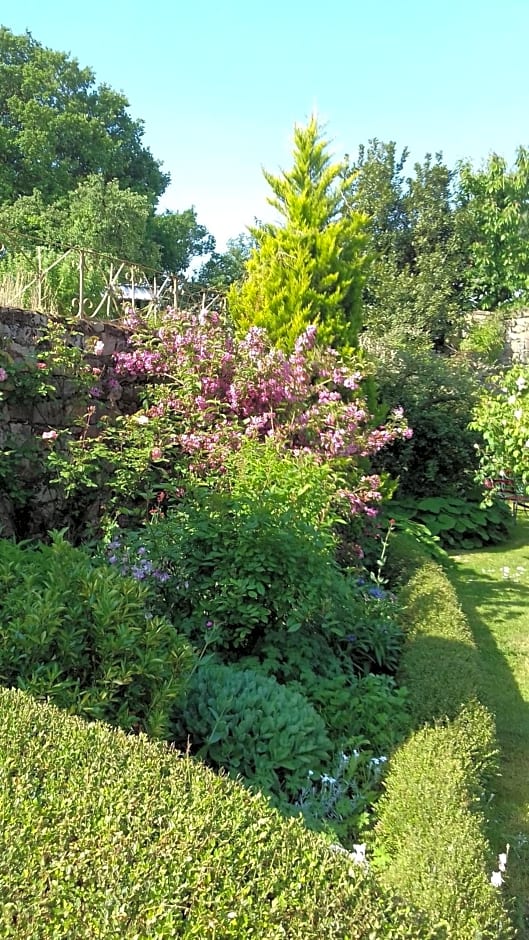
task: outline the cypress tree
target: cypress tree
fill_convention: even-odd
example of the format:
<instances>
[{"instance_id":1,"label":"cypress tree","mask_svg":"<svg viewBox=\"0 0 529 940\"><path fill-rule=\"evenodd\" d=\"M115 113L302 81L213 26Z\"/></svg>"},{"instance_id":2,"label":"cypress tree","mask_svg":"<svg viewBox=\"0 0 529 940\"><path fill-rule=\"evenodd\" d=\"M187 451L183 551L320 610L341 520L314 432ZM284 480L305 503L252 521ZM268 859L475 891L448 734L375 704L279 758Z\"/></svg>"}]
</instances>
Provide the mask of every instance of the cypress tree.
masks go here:
<instances>
[{"instance_id":1,"label":"cypress tree","mask_svg":"<svg viewBox=\"0 0 529 940\"><path fill-rule=\"evenodd\" d=\"M322 137L316 119L312 118L307 127L295 128L293 168L279 176L264 172L273 194L268 200L282 218L281 224L267 224L251 229L256 244L247 263L246 277L241 284L234 285L229 294L230 311L239 331L245 331L252 326L265 327L273 343L288 351L292 350L296 338L309 324L318 326L318 341L344 351L355 348L361 324L361 300L366 262L366 217L348 206L347 195L351 188L354 176L345 161L332 163L327 143Z\"/></svg>"}]
</instances>

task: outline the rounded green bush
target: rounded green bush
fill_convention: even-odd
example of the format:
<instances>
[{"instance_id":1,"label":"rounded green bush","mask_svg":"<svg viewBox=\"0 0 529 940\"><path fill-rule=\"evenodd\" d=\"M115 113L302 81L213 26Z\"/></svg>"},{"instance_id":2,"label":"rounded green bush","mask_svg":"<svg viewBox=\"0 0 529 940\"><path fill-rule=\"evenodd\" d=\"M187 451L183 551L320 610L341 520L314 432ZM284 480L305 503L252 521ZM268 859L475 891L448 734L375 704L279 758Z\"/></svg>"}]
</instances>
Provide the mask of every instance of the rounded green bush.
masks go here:
<instances>
[{"instance_id":1,"label":"rounded green bush","mask_svg":"<svg viewBox=\"0 0 529 940\"><path fill-rule=\"evenodd\" d=\"M209 663L197 669L191 680L183 706L182 721L185 732L191 736L195 749L214 766L225 768L232 776L241 775L245 782L272 796L277 803L296 797L306 782L308 771L318 772L323 769L330 758L332 747L322 719L302 694L278 683L274 679L249 669L240 670L231 666Z\"/></svg>"}]
</instances>

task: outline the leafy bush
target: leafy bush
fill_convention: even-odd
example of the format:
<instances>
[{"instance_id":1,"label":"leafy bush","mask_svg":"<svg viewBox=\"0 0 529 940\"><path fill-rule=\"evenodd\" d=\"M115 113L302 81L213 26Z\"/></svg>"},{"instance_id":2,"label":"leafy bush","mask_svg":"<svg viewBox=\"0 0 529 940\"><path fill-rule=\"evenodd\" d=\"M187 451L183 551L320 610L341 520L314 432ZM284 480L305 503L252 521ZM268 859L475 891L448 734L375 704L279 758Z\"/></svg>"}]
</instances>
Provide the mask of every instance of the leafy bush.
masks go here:
<instances>
[{"instance_id":1,"label":"leafy bush","mask_svg":"<svg viewBox=\"0 0 529 940\"><path fill-rule=\"evenodd\" d=\"M292 508L274 508L271 501L237 497L200 488L177 508L140 530L119 533L109 544L109 559L115 566L139 579L148 579L157 593L157 604L199 647L207 643L226 652L247 650L270 629L277 627L289 632L297 632L303 625L314 624L320 629L345 635L355 617L355 595L334 560L327 534L316 529Z\"/></svg>"},{"instance_id":2,"label":"leafy bush","mask_svg":"<svg viewBox=\"0 0 529 940\"><path fill-rule=\"evenodd\" d=\"M445 727L425 728L415 733L393 756L390 773L386 779L386 791L377 805L379 817L377 833L385 863L380 876L385 884L428 912L429 922L444 928L443 936L469 940L479 936L486 940L513 937L514 933L497 889L490 885L492 854L483 834L484 819L476 807L476 794L480 786L480 773L489 763L490 754L494 747L494 732L492 720L484 707L475 705L464 710L459 718ZM476 755L480 758L476 772Z\"/></svg>"},{"instance_id":3,"label":"leafy bush","mask_svg":"<svg viewBox=\"0 0 529 940\"><path fill-rule=\"evenodd\" d=\"M398 495L425 498L432 494L466 496L473 490L477 458L475 446L480 436L468 428L472 415L472 408L480 391L480 383L475 366L458 357L441 356L430 351L409 349L397 350L381 346L376 349L374 367L381 401L388 407L402 406L414 436L395 441L374 458L374 468L386 472L399 481Z\"/></svg>"},{"instance_id":4,"label":"leafy bush","mask_svg":"<svg viewBox=\"0 0 529 940\"><path fill-rule=\"evenodd\" d=\"M512 518L510 511L504 503L496 501L487 506L481 505L479 500L472 501L454 496L430 496L418 501L402 498L395 501L394 507L396 512L402 511L412 520L424 525L433 536L438 536L443 546L448 549L453 548L472 549L488 543L494 544L503 541L507 537Z\"/></svg>"},{"instance_id":5,"label":"leafy bush","mask_svg":"<svg viewBox=\"0 0 529 940\"><path fill-rule=\"evenodd\" d=\"M94 563L86 553L71 546L56 532L51 545L17 545L5 540L0 541L0 616L3 626L0 638L0 683L23 689L40 698L49 698L58 705L87 717L107 720L126 729L143 729L153 736L166 737L169 732L169 716L175 700L181 692L192 664L192 654L189 645L166 619L146 613L147 590L142 585Z\"/></svg>"},{"instance_id":6,"label":"leafy bush","mask_svg":"<svg viewBox=\"0 0 529 940\"><path fill-rule=\"evenodd\" d=\"M529 369L525 365L518 364L494 377L488 385L482 388L479 399L475 404L471 427L481 435L482 442L479 448L479 478L483 481L498 478L505 475L516 478L525 494L529 493L529 466L528 459L529 427Z\"/></svg>"},{"instance_id":7,"label":"leafy bush","mask_svg":"<svg viewBox=\"0 0 529 940\"><path fill-rule=\"evenodd\" d=\"M326 937L336 940L370 940L373 936L396 940L434 940L439 935L425 919L378 885L374 875L342 853L330 851L325 839L307 831L297 819L284 820L259 796L166 747L149 742L144 736L127 736L98 723L87 724L13 690L0 690L0 900L0 935L11 940L50 940L63 935L85 940L201 938L231 940Z\"/></svg>"},{"instance_id":8,"label":"leafy bush","mask_svg":"<svg viewBox=\"0 0 529 940\"><path fill-rule=\"evenodd\" d=\"M402 619L407 636L399 670L399 679L408 690L410 707L416 726L446 716L453 718L458 714L462 706L475 697L478 686L478 671L477 652L472 635L453 588L441 567L434 562L428 561L418 568L399 596L403 609Z\"/></svg>"},{"instance_id":9,"label":"leafy bush","mask_svg":"<svg viewBox=\"0 0 529 940\"><path fill-rule=\"evenodd\" d=\"M280 685L273 679L249 669L240 670L223 664L207 663L198 668L192 677L182 709L183 732L191 736L195 751L216 767L224 767L232 776L241 774L246 783L260 789L280 804L295 798L305 783L309 771L320 772L329 761L332 748L322 719L302 694Z\"/></svg>"},{"instance_id":10,"label":"leafy bush","mask_svg":"<svg viewBox=\"0 0 529 940\"><path fill-rule=\"evenodd\" d=\"M240 659L239 664L273 677L279 682L299 691L307 698L324 720L328 732L334 742L338 742L342 748L359 745L369 748L378 753L387 752L391 745L401 738L408 726L405 690L397 688L394 680L391 676L370 674L358 675L358 662L351 655L350 644L333 644L324 635L303 630L300 634L287 634L272 630L254 649L252 655Z\"/></svg>"},{"instance_id":11,"label":"leafy bush","mask_svg":"<svg viewBox=\"0 0 529 940\"><path fill-rule=\"evenodd\" d=\"M337 471L328 463L321 463L310 453L295 454L283 450L272 440L260 442L248 440L242 442L240 449L226 458L223 474L211 480L212 487L228 492L237 500L250 501L264 505L278 515L288 512L318 530L319 534L327 537L329 550L334 550L336 543L335 527L342 513L347 513L346 499L339 494L346 484Z\"/></svg>"}]
</instances>

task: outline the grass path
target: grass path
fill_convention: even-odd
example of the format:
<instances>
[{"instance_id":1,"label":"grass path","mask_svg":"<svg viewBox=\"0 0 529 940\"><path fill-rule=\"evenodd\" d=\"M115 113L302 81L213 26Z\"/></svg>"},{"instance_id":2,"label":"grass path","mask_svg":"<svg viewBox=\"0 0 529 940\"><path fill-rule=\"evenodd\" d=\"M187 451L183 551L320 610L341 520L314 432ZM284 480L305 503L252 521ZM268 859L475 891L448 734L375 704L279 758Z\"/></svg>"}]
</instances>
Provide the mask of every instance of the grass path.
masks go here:
<instances>
[{"instance_id":1,"label":"grass path","mask_svg":"<svg viewBox=\"0 0 529 940\"><path fill-rule=\"evenodd\" d=\"M495 852L504 851L507 842L510 846L508 870L508 889L515 899L519 937L529 940L529 522L525 519L517 525L510 542L493 548L453 556L454 565L448 573L475 637L481 660L481 698L492 710L496 718L501 757L501 769L491 807L490 839Z\"/></svg>"}]
</instances>

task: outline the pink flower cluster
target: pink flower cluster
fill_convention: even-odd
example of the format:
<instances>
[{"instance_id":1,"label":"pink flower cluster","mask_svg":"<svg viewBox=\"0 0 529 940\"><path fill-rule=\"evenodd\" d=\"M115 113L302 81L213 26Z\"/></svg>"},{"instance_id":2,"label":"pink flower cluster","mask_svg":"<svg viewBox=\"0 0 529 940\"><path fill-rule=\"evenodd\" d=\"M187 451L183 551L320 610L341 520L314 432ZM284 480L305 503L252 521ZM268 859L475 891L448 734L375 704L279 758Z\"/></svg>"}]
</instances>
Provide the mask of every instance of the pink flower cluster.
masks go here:
<instances>
[{"instance_id":1,"label":"pink flower cluster","mask_svg":"<svg viewBox=\"0 0 529 940\"><path fill-rule=\"evenodd\" d=\"M221 467L226 453L238 448L245 437L260 440L271 438L296 453L309 453L324 461L346 459L351 467L396 439L411 435L401 410L393 413L385 427L372 429L366 404L359 392L362 374L342 361L335 350L317 348L316 327L310 327L299 337L293 353L289 355L271 345L263 329L252 328L244 338L237 339L218 314L202 312L198 315L169 311L163 327L154 339L133 338L134 348L115 355L115 373L154 381L152 393L157 399L148 412L150 418L170 417L174 435L183 451L193 456L196 466ZM380 481L375 477L364 477L357 472L358 491L347 494L351 512L374 513L373 504L380 500Z\"/></svg>"}]
</instances>

